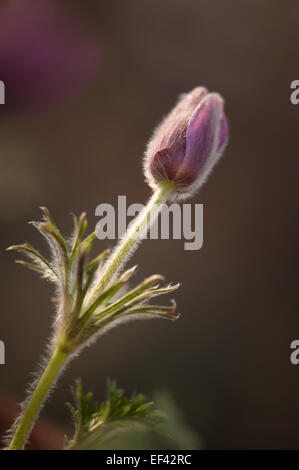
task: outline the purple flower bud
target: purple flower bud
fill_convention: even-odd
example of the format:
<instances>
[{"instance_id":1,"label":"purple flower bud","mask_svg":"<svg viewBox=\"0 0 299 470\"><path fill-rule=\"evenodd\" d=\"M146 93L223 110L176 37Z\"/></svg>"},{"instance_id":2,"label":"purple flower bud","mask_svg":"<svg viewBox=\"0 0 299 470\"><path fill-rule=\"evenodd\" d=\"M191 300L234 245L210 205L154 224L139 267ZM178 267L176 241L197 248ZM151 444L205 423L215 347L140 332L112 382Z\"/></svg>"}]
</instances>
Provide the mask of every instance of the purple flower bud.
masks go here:
<instances>
[{"instance_id":1,"label":"purple flower bud","mask_svg":"<svg viewBox=\"0 0 299 470\"><path fill-rule=\"evenodd\" d=\"M149 143L146 151L144 168L147 181L154 190L162 182L168 180L174 181L176 189L176 196L186 197L199 188L206 179L215 164L221 155L228 141L228 126L226 117L223 110L223 99L217 93L209 93L205 88L199 87L181 97L178 103L157 129Z\"/></svg>"}]
</instances>

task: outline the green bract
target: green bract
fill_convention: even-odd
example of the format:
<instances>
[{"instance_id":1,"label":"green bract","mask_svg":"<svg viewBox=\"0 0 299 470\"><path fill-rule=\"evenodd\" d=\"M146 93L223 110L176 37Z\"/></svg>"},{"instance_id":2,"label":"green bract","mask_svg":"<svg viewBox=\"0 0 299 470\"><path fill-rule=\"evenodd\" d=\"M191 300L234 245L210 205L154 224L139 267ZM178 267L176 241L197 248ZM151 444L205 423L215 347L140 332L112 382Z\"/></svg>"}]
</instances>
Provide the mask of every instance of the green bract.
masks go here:
<instances>
[{"instance_id":1,"label":"green bract","mask_svg":"<svg viewBox=\"0 0 299 470\"><path fill-rule=\"evenodd\" d=\"M159 295L169 293L177 289L179 285L173 285L159 286L164 277L155 275L149 277L132 289L129 288L128 282L136 270L136 266L116 275L104 289L99 289L102 273L110 250L105 250L93 259L88 259L96 233L85 236L87 221L84 213L78 218L74 216L74 229L70 240L66 240L61 234L46 208L42 208L43 212L43 221L32 223L48 241L52 258L48 260L28 244L10 246L9 250L16 250L24 252L29 258L31 262L19 261L19 262L41 273L43 277L55 283L57 290L55 301L57 312L57 320L54 326L53 347L58 346L70 354L75 352L97 336L120 323L132 319L143 319L159 317L174 320L179 317L175 313L175 301L169 306L164 306L149 304L149 300Z\"/></svg>"}]
</instances>

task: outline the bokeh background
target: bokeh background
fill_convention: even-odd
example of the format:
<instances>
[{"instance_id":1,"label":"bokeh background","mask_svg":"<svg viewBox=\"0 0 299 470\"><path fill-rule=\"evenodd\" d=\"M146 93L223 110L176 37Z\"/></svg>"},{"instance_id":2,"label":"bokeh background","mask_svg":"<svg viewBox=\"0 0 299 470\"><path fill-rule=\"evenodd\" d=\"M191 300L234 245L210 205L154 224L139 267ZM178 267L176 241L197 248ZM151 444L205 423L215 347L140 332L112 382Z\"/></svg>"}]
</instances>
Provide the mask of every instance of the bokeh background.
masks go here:
<instances>
[{"instance_id":1,"label":"bokeh background","mask_svg":"<svg viewBox=\"0 0 299 470\"><path fill-rule=\"evenodd\" d=\"M176 296L181 319L173 323L157 321L128 324L114 330L72 362L42 414L52 426L64 430L69 428L69 414L63 402L71 400L70 386L79 375L86 390L92 390L99 400L104 398L106 376L116 378L120 386L130 392L136 389L150 396L161 388L169 390L191 426L202 436L208 449L299 448L299 368L290 364L290 342L299 337L298 280L298 146L299 108L290 103L290 81L298 79L299 5L296 0L286 0L283 4L269 0L85 0L65 0L58 3L39 1L38 13L29 10L35 2L21 2L27 13L13 9L10 1L0 2L0 78L6 82L7 104L0 106L0 129L1 297L0 338L6 345L6 364L0 366L1 414L3 422L11 419L14 401L20 401L49 334L53 310L50 300L53 290L33 273L14 264L14 256L4 252L8 245L25 241L48 250L39 236L27 222L40 217L39 205L47 205L64 234L71 229L71 212L87 211L91 229L96 225L95 208L101 202L117 203L117 195L127 195L128 203L145 201L150 193L142 173L142 157L145 145L154 127L173 104L178 94L201 84L224 95L232 136L226 153L210 179L192 202L204 204L204 247L198 252L184 250L183 241L146 241L139 249L131 262L139 264L138 279L157 272L183 284ZM113 245L111 241L96 241L99 250Z\"/></svg>"}]
</instances>

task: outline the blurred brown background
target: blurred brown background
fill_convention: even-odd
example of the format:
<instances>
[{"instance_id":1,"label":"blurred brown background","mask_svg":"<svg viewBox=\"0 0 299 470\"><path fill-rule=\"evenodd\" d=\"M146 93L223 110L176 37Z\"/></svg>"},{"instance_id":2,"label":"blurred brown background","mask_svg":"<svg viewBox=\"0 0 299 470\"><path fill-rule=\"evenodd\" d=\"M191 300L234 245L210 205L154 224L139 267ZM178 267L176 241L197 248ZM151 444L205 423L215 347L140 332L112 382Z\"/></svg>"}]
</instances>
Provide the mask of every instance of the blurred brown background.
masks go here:
<instances>
[{"instance_id":1,"label":"blurred brown background","mask_svg":"<svg viewBox=\"0 0 299 470\"><path fill-rule=\"evenodd\" d=\"M198 252L184 251L183 241L146 241L130 261L139 264L138 278L154 273L162 273L170 280L183 282L176 298L182 317L176 323L157 321L128 324L114 330L72 362L43 412L55 425L68 429L70 419L64 402L71 400L70 385L81 375L85 389L93 390L98 399L104 398L106 376L117 378L119 385L129 392L136 389L150 396L157 389L168 388L189 422L202 435L208 449L299 448L299 368L290 364L290 341L299 338L298 283L298 146L299 108L290 103L290 81L298 79L299 5L297 1L274 2L270 0L88 0L84 1L62 1L67 12L78 20L101 51L101 64L89 85L71 99L45 110L7 112L1 106L0 121L1 301L0 338L6 345L6 366L0 366L0 389L20 401L48 336L53 310L50 300L52 288L34 274L15 265L13 255L5 253L5 248L12 243L27 241L39 248L47 247L27 221L40 218L39 205L46 205L65 234L71 229L70 212L87 211L91 229L96 225L95 208L101 202L116 203L117 195L127 195L128 203L145 201L150 192L143 180L142 159L145 144L154 127L173 104L178 94L200 84L224 94L232 135L226 153L210 179L193 201L204 204L204 247ZM111 241L97 242L99 250L112 245Z\"/></svg>"}]
</instances>

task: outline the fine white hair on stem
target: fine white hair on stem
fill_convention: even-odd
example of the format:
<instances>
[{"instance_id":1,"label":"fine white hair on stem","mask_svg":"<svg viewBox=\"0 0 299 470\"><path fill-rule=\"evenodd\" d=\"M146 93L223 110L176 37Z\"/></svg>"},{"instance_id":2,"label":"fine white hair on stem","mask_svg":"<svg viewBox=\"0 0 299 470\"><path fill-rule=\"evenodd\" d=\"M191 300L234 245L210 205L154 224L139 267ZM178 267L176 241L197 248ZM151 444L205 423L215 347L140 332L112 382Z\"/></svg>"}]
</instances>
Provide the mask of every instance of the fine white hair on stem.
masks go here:
<instances>
[{"instance_id":1,"label":"fine white hair on stem","mask_svg":"<svg viewBox=\"0 0 299 470\"><path fill-rule=\"evenodd\" d=\"M172 183L165 183L155 192L153 194L147 205L143 208L131 224L128 230L125 238L120 241L108 259L100 276L95 282L87 296L85 306L90 305L95 299L113 280L120 271L124 264L134 252L138 246L144 234L148 229L150 224L154 223L161 209L162 203L166 201L172 191L173 186Z\"/></svg>"},{"instance_id":2,"label":"fine white hair on stem","mask_svg":"<svg viewBox=\"0 0 299 470\"><path fill-rule=\"evenodd\" d=\"M95 234L94 232L83 238L87 223L84 215L74 221L76 235L71 242L67 243L59 231L47 210L43 209L45 216L43 221L34 224L49 242L53 259L49 262L30 245L16 245L10 248L32 253L45 265L42 271L49 270L53 271L56 288L56 305L52 336L48 343L47 349L31 384L27 390L26 398L21 406L22 412L16 420L7 436L6 442L10 440L9 449L23 449L40 410L69 361L81 352L83 348L90 345L100 336L119 324L134 320L158 318L167 318L175 320L177 316L172 316L176 306L144 305L147 300L158 295L168 293L176 289L179 285L160 287L161 275L150 276L133 288L128 290L128 282L136 267L130 268L121 275L117 277L129 257L133 254L145 233L158 216L162 205L168 198L173 188L172 183L166 182L154 193L148 203L134 220L106 263L102 264L108 253L107 249L90 261L87 256L90 251Z\"/></svg>"},{"instance_id":3,"label":"fine white hair on stem","mask_svg":"<svg viewBox=\"0 0 299 470\"><path fill-rule=\"evenodd\" d=\"M19 404L20 408L20 412L9 429L6 432L2 439L4 445L8 447L14 435L22 417L23 413L27 406L32 394L40 380L51 356L53 352L52 341L51 337L46 347L46 351L42 355L37 367L36 371L31 373L32 380L29 383L25 391L25 397L23 401ZM39 413L35 417L32 423L31 429L26 440L25 444L27 444L30 439L30 434L40 413L51 394L55 391L58 381L61 377L69 363L75 355L71 356L70 355L64 364L55 379L52 383L46 394L45 398L39 409Z\"/></svg>"}]
</instances>

